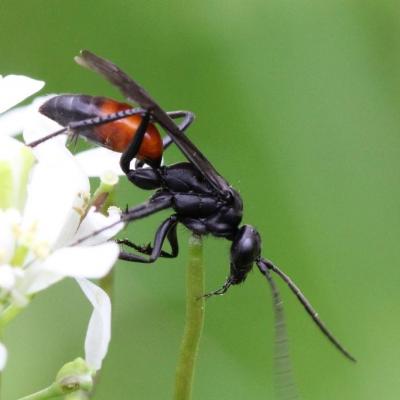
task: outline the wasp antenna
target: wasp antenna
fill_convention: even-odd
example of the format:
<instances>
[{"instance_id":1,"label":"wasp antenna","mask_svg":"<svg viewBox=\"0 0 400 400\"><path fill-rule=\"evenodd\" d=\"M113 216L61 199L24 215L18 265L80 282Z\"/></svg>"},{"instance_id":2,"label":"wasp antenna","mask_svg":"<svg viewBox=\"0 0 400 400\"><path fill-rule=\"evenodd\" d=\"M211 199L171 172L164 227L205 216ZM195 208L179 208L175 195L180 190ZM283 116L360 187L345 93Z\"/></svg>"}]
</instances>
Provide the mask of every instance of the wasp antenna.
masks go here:
<instances>
[{"instance_id":1,"label":"wasp antenna","mask_svg":"<svg viewBox=\"0 0 400 400\"><path fill-rule=\"evenodd\" d=\"M52 138L64 133L69 129L67 128L63 128L59 130L41 138L37 140L27 144L27 146L32 147L32 148Z\"/></svg>"},{"instance_id":2,"label":"wasp antenna","mask_svg":"<svg viewBox=\"0 0 400 400\"><path fill-rule=\"evenodd\" d=\"M260 261L257 265L260 271L266 278L270 286L272 295L275 318L275 370L277 398L288 400L294 400L299 399L298 391L293 374L293 371L289 355L289 349L283 303L277 286L270 273L269 267Z\"/></svg>"},{"instance_id":3,"label":"wasp antenna","mask_svg":"<svg viewBox=\"0 0 400 400\"><path fill-rule=\"evenodd\" d=\"M262 263L269 269L275 272L289 287L296 296L307 312L322 332L331 342L345 357L354 362L356 362L356 360L339 342L328 329L319 317L318 314L311 304L295 283L291 280L292 279L270 261L262 258Z\"/></svg>"}]
</instances>

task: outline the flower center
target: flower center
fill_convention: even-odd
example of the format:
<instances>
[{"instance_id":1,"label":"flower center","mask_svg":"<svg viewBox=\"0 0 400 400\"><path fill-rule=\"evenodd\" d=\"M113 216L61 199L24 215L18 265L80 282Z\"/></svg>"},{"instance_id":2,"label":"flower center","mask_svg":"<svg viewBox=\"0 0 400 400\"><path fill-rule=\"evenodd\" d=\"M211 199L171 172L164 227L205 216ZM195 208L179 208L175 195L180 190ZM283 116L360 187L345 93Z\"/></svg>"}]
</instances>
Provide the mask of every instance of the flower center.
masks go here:
<instances>
[{"instance_id":1,"label":"flower center","mask_svg":"<svg viewBox=\"0 0 400 400\"><path fill-rule=\"evenodd\" d=\"M16 244L11 260L11 265L18 267L22 267L29 253L33 254L35 258L44 259L50 254L50 245L45 241L37 239L38 222L32 222L28 227L23 227L20 222L16 222L11 225L11 230L14 241Z\"/></svg>"}]
</instances>

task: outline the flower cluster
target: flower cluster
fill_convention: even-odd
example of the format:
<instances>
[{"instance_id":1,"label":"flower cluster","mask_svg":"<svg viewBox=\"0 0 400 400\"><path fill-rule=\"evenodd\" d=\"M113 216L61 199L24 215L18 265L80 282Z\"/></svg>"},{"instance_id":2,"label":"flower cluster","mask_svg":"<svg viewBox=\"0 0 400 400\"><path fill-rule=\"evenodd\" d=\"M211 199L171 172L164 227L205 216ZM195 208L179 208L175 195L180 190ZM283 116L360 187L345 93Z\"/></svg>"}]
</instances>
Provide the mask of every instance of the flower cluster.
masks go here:
<instances>
[{"instance_id":1,"label":"flower cluster","mask_svg":"<svg viewBox=\"0 0 400 400\"><path fill-rule=\"evenodd\" d=\"M77 240L120 219L120 211L110 207L107 216L100 212L92 204L88 174L101 176L104 190L110 191L117 182L119 170L115 162L116 156L107 154L108 165L102 158L101 170L92 160L99 160L98 149L82 154L79 160L65 148L65 138L57 137L33 150L11 136L23 131L24 141L29 142L56 130L60 127L36 111L43 98L30 105L7 111L16 104L42 88L45 83L22 76L10 75L0 79L0 167L0 329L29 304L34 295L66 277L74 277L93 307L93 311L88 328L85 345L85 361L94 370L98 370L106 353L110 337L111 309L110 300L105 292L89 280L104 277L111 269L118 256L118 246L109 240L121 228L122 223L96 236L78 246L74 245ZM4 368L7 355L4 345L0 343L0 369ZM104 165L111 166L111 172L104 173Z\"/></svg>"}]
</instances>

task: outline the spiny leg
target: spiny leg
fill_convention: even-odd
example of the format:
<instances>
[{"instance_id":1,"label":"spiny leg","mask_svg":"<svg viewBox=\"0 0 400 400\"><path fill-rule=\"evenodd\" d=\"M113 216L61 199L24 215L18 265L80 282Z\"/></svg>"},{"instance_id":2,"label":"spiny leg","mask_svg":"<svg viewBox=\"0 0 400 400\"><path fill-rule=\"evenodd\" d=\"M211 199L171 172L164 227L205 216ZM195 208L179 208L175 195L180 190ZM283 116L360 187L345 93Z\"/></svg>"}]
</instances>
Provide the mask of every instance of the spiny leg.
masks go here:
<instances>
[{"instance_id":1,"label":"spiny leg","mask_svg":"<svg viewBox=\"0 0 400 400\"><path fill-rule=\"evenodd\" d=\"M122 154L120 160L120 164L121 168L125 174L128 174L130 170L130 164L133 159L137 154L139 150L148 127L150 120L150 112L147 110L142 119L138 128L137 129L133 139L126 150Z\"/></svg>"},{"instance_id":2,"label":"spiny leg","mask_svg":"<svg viewBox=\"0 0 400 400\"><path fill-rule=\"evenodd\" d=\"M79 129L85 128L111 122L135 115L145 115L147 111L142 108L131 108L133 109L128 109L102 116L93 117L78 121L73 121L63 128L57 131L43 137L26 145L30 147L34 147L52 138L68 132L72 132L71 140L76 140L79 135ZM182 133L191 125L195 117L193 112L181 110L183 111L172 111L167 113L172 119L183 118L183 121L178 126ZM172 142L171 138L168 136L163 139L163 148L167 149Z\"/></svg>"},{"instance_id":3,"label":"spiny leg","mask_svg":"<svg viewBox=\"0 0 400 400\"><path fill-rule=\"evenodd\" d=\"M122 251L120 253L119 258L127 261L131 261L145 263L152 263L161 256L163 243L167 239L170 244L171 248L171 253L164 252L169 258L173 258L177 256L179 251L176 229L178 221L177 216L173 215L160 225L155 235L153 246L151 249L150 257L148 258L139 255L126 252ZM147 254L147 249L143 249L146 251L143 253Z\"/></svg>"},{"instance_id":4,"label":"spiny leg","mask_svg":"<svg viewBox=\"0 0 400 400\"><path fill-rule=\"evenodd\" d=\"M205 299L218 295L224 295L233 283L231 277L228 277L222 287L214 291L205 294L201 297L207 298Z\"/></svg>"},{"instance_id":5,"label":"spiny leg","mask_svg":"<svg viewBox=\"0 0 400 400\"><path fill-rule=\"evenodd\" d=\"M190 111L181 110L179 111L175 111L167 112L168 116L173 119L179 118L183 118L183 120L178 126L182 133L185 134L187 129L191 125L195 118L195 114ZM167 131L167 136L163 138L163 149L166 150L173 142ZM142 160L136 159L135 164L135 169L141 168L146 163ZM152 120L152 122L158 122Z\"/></svg>"},{"instance_id":6,"label":"spiny leg","mask_svg":"<svg viewBox=\"0 0 400 400\"><path fill-rule=\"evenodd\" d=\"M178 125L179 129L183 134L187 130L194 120L195 118L195 114L189 111L173 111L171 112L167 112L167 114L170 118L174 119L179 118L183 118L182 122ZM173 141L172 140L170 136L168 134L163 140L163 146L164 150L168 148Z\"/></svg>"},{"instance_id":7,"label":"spiny leg","mask_svg":"<svg viewBox=\"0 0 400 400\"><path fill-rule=\"evenodd\" d=\"M167 238L171 247L171 252L166 252L168 251L161 250L158 257L173 258L177 257L179 250L179 246L177 238L177 231L176 233L177 223L168 231ZM151 244L143 245L138 245L134 243L128 239L118 239L116 242L119 244L128 246L143 254L150 255L153 253L155 246L151 246Z\"/></svg>"},{"instance_id":8,"label":"spiny leg","mask_svg":"<svg viewBox=\"0 0 400 400\"><path fill-rule=\"evenodd\" d=\"M120 160L120 165L122 170L127 174L131 171L130 166L131 161L135 158L139 150L142 143L149 124L151 116L150 111L146 111L136 132L131 142L126 150L122 154ZM193 113L184 111L178 111L174 112L171 112L173 118L185 117L182 124L185 129L190 125L194 118ZM169 136L164 139L163 144L165 148L169 146L171 142ZM140 161L136 163L136 168L142 164Z\"/></svg>"},{"instance_id":9,"label":"spiny leg","mask_svg":"<svg viewBox=\"0 0 400 400\"><path fill-rule=\"evenodd\" d=\"M117 238L116 243L120 245L127 246L134 249L135 250L140 253L148 255L151 255L153 251L153 248L150 243L149 243L145 245L138 245L129 240L130 239L124 238L126 239L118 239ZM162 249L158 257L172 258L171 254L163 250Z\"/></svg>"},{"instance_id":10,"label":"spiny leg","mask_svg":"<svg viewBox=\"0 0 400 400\"><path fill-rule=\"evenodd\" d=\"M128 117L129 116L144 114L146 110L142 108L131 108L133 109L122 110L117 112L102 116L93 117L78 121L73 121L63 128L57 131L36 140L26 145L32 148L52 138L60 135L65 133L72 132L72 140L79 136L79 129L99 125Z\"/></svg>"},{"instance_id":11,"label":"spiny leg","mask_svg":"<svg viewBox=\"0 0 400 400\"><path fill-rule=\"evenodd\" d=\"M156 213L160 211L171 207L172 203L173 196L171 195L163 194L154 196L148 201L126 210L121 216L120 220L117 221L107 226L102 228L95 231L90 234L80 238L71 244L71 246L75 246L80 244L86 241L119 224L132 221L141 219Z\"/></svg>"}]
</instances>

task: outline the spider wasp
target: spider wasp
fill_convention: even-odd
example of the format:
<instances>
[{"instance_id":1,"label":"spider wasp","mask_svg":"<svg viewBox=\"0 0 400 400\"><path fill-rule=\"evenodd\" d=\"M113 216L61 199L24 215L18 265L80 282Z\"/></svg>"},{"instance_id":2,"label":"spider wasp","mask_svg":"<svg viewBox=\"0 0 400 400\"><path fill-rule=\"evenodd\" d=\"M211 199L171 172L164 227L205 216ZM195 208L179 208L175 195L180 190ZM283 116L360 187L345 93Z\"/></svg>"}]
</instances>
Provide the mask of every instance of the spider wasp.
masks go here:
<instances>
[{"instance_id":1,"label":"spider wasp","mask_svg":"<svg viewBox=\"0 0 400 400\"><path fill-rule=\"evenodd\" d=\"M282 303L271 272L277 274L290 288L321 331L342 354L351 361L355 361L354 357L344 348L323 323L310 303L290 277L274 264L261 256L261 238L256 228L250 225L241 225L243 205L240 195L217 171L204 155L186 136L185 132L194 119L193 113L186 111L165 112L140 85L114 64L84 49L75 59L77 63L101 75L120 90L126 98L140 107L134 108L130 105L106 98L83 95L60 95L52 98L42 105L38 111L60 124L65 128L29 144L33 146L60 134L69 132L76 136L82 136L99 145L121 153L120 165L129 180L140 189L156 191L148 201L128 209L122 214L120 222L128 222L144 218L165 209L172 209L174 213L161 223L156 232L153 245L139 246L128 240L119 240L118 242L134 249L137 253L121 251L119 259L144 263L152 263L160 257L177 258L179 250L176 227L180 223L197 235L210 235L228 240L232 243L230 249L230 271L225 283L218 289L204 296L223 295L230 287L244 282L254 264L267 280L272 290L277 326L283 323ZM188 161L171 165L161 166L163 151L172 143L176 144ZM162 140L156 122L166 131L168 135ZM163 250L164 241L169 241L171 252ZM136 169L131 169L131 161L136 157ZM179 125L174 122L178 118L184 118ZM151 168L142 168L145 163Z\"/></svg>"}]
</instances>

